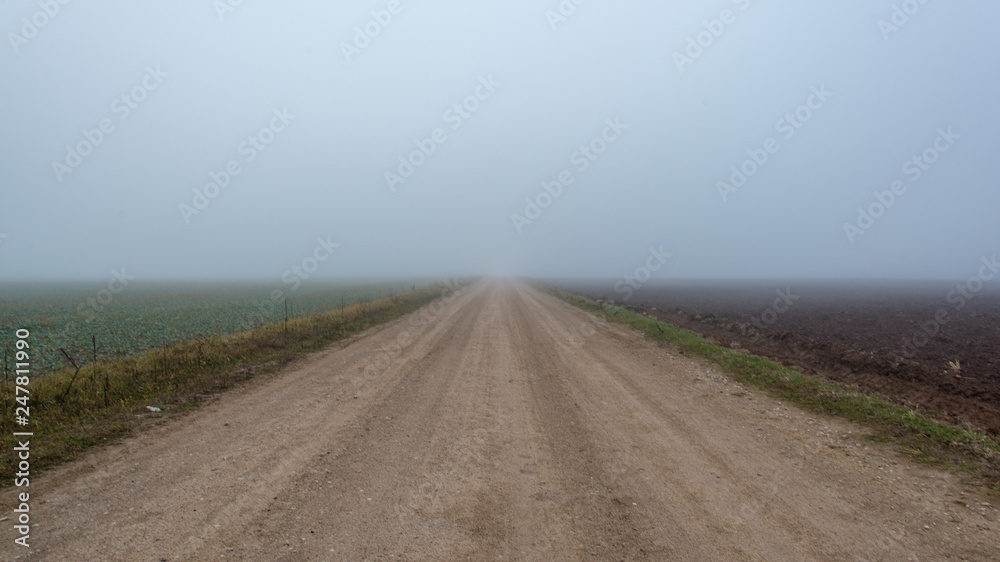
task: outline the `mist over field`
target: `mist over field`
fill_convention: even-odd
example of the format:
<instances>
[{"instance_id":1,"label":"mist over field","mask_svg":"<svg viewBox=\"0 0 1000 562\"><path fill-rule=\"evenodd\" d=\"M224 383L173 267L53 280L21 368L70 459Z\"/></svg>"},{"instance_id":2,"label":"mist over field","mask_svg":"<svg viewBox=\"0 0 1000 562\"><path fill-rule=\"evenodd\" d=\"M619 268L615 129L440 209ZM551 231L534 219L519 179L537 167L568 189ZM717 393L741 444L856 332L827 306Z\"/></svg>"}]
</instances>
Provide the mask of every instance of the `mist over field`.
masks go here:
<instances>
[{"instance_id":1,"label":"mist over field","mask_svg":"<svg viewBox=\"0 0 1000 562\"><path fill-rule=\"evenodd\" d=\"M813 278L968 279L997 253L1000 197L996 168L1000 54L1000 5L989 2L897 1L823 3L728 0L677 3L564 0L490 2L382 0L341 4L302 0L274 3L227 0L86 3L63 0L8 0L0 4L0 74L0 280L155 279L255 279L288 289L288 278L366 278L495 275L620 278L648 265L651 278Z\"/></svg>"}]
</instances>

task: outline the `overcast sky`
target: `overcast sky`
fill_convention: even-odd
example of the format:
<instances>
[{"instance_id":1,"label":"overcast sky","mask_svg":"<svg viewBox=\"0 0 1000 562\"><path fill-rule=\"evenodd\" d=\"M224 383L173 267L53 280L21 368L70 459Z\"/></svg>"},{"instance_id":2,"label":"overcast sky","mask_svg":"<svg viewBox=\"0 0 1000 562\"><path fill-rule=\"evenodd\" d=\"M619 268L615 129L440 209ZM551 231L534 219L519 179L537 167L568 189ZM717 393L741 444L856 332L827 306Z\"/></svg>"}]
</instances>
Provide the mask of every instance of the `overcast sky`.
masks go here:
<instances>
[{"instance_id":1,"label":"overcast sky","mask_svg":"<svg viewBox=\"0 0 1000 562\"><path fill-rule=\"evenodd\" d=\"M273 278L303 262L322 276L434 276L464 274L620 277L645 263L652 247L670 254L657 277L854 277L967 278L1000 248L998 160L1000 117L1000 2L853 0L842 2L717 0L705 2L509 0L486 2L451 0L346 2L233 0L126 1L8 0L1 2L0 97L0 279L101 279L122 268L137 278Z\"/></svg>"}]
</instances>

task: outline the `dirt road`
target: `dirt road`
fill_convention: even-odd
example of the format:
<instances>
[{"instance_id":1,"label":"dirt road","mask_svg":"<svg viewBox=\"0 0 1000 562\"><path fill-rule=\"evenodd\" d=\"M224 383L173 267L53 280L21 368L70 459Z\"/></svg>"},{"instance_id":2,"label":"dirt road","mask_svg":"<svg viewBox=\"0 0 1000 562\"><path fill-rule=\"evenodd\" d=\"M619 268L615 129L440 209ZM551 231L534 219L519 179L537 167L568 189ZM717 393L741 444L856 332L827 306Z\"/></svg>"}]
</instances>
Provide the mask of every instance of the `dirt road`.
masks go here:
<instances>
[{"instance_id":1,"label":"dirt road","mask_svg":"<svg viewBox=\"0 0 1000 562\"><path fill-rule=\"evenodd\" d=\"M588 315L517 282L485 281L422 314L431 321L414 328L418 315L390 323L297 362L284 372L223 396L199 411L102 450L32 481L34 558L60 560L246 559L251 560L477 559L558 560L887 560L1000 559L1000 527L993 501L945 473L912 465L904 458L864 439L857 426L808 414L734 384L719 373L620 326L597 323ZM2 551L25 557L27 550L13 550L10 528Z\"/></svg>"}]
</instances>

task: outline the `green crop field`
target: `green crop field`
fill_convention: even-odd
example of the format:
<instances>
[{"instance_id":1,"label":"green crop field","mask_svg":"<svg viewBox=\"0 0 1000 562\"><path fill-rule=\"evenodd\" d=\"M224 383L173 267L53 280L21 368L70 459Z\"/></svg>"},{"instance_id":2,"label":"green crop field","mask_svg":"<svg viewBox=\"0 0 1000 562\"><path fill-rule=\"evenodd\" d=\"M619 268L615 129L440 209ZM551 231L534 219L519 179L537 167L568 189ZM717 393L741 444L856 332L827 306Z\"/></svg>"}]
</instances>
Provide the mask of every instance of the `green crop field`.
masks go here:
<instances>
[{"instance_id":1,"label":"green crop field","mask_svg":"<svg viewBox=\"0 0 1000 562\"><path fill-rule=\"evenodd\" d=\"M94 354L93 343L96 338L98 359L104 361L129 356L166 345L208 336L223 336L282 321L285 317L285 296L289 307L289 318L295 318L430 285L431 281L423 279L367 282L332 282L304 284L291 293L277 291L273 285L239 283L130 283L127 287L115 286L119 293L113 294L105 284L78 283L70 284L0 284L0 362L4 351L9 355L8 366L12 371L14 330L27 327L31 333L33 376L47 375L70 366L61 348L80 365L92 362Z\"/></svg>"}]
</instances>

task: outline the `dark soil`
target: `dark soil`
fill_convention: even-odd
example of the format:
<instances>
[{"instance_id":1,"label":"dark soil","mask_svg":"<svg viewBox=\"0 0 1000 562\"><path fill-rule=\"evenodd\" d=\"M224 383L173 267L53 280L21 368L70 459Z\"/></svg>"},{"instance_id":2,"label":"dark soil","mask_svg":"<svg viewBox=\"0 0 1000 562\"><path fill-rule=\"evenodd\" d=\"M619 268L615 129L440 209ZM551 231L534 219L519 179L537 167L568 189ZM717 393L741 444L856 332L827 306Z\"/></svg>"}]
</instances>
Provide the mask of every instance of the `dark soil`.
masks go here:
<instances>
[{"instance_id":1,"label":"dark soil","mask_svg":"<svg viewBox=\"0 0 1000 562\"><path fill-rule=\"evenodd\" d=\"M959 282L850 282L784 281L711 282L679 281L644 285L625 303L623 293L614 291L616 281L560 281L547 283L595 298L611 300L701 335L720 344L766 356L809 373L823 373L831 379L883 395L909 407L918 407L945 421L1000 435L1000 289L986 285L959 309L956 299L946 300ZM792 293L782 298L777 291ZM937 314L945 323L934 321Z\"/></svg>"}]
</instances>

